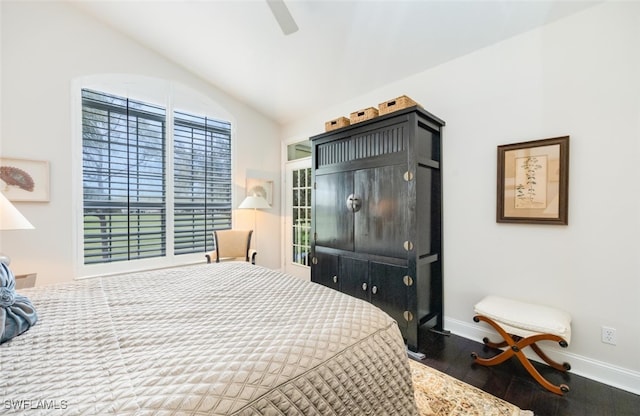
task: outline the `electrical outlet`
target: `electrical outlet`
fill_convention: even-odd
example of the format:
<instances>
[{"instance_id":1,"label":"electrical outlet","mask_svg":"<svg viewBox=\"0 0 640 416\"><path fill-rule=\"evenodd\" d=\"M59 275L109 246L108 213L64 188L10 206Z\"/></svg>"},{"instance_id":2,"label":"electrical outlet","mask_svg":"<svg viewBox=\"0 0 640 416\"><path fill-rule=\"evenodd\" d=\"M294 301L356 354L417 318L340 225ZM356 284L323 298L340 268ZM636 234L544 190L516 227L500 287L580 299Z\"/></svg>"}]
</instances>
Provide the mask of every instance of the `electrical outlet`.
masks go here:
<instances>
[{"instance_id":1,"label":"electrical outlet","mask_svg":"<svg viewBox=\"0 0 640 416\"><path fill-rule=\"evenodd\" d=\"M606 327L603 326L601 329L602 330L601 335L602 342L607 344L616 345L616 328Z\"/></svg>"}]
</instances>

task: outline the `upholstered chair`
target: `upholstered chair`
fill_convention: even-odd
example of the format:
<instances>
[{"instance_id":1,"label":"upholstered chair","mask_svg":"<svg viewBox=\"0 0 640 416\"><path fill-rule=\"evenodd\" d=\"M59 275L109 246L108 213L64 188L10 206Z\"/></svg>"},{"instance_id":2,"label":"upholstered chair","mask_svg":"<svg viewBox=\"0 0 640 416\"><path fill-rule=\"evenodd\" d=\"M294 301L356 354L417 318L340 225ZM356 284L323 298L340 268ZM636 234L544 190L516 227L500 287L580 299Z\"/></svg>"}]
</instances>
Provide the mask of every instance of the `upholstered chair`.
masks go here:
<instances>
[{"instance_id":1,"label":"upholstered chair","mask_svg":"<svg viewBox=\"0 0 640 416\"><path fill-rule=\"evenodd\" d=\"M255 265L255 259L257 254L256 250L250 249L251 241L253 230L215 230L213 234L215 245L215 250L205 254L208 263L217 262L228 260L235 260L242 259Z\"/></svg>"}]
</instances>

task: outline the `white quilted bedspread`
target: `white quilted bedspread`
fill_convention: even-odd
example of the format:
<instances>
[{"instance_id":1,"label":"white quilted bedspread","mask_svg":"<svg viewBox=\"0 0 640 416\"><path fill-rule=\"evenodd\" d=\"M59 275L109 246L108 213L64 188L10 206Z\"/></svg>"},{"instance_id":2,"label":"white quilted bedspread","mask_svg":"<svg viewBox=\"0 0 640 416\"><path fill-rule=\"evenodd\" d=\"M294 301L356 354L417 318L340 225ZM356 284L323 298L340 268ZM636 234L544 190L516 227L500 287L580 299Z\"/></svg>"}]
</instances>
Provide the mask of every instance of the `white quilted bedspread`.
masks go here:
<instances>
[{"instance_id":1,"label":"white quilted bedspread","mask_svg":"<svg viewBox=\"0 0 640 416\"><path fill-rule=\"evenodd\" d=\"M324 287L243 262L211 264L87 280L20 291L32 300L40 319L29 331L0 346L0 413L38 415L357 415L416 415L410 372L402 338L395 322L381 311L366 303Z\"/></svg>"}]
</instances>

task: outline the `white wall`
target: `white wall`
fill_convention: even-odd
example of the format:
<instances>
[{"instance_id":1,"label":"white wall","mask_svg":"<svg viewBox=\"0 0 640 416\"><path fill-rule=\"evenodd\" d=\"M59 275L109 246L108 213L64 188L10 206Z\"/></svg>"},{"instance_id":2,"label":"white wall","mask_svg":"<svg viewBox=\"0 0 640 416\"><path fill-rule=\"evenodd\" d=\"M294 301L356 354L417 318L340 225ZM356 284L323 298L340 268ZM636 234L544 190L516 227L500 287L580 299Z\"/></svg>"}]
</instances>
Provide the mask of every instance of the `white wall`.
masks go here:
<instances>
[{"instance_id":1,"label":"white wall","mask_svg":"<svg viewBox=\"0 0 640 416\"><path fill-rule=\"evenodd\" d=\"M175 91L195 90L209 102L217 103L220 114L228 115L234 123L233 190L234 207L243 201L246 175L278 181L280 173L280 134L278 125L191 74L186 70L119 34L66 3L50 2L1 2L2 50L0 156L50 161L51 170L51 197L48 203L15 203L36 228L31 231L5 231L0 233L0 251L11 255L14 273L38 272L38 285L74 279L75 254L73 250L76 224L73 197L73 154L74 150L72 119L72 85L79 79L86 79L98 74L124 74L164 81L168 89ZM280 221L279 188L276 184L273 209L258 213L258 264L273 268L280 268ZM253 228L253 212L235 210L234 225L241 228Z\"/></svg>"},{"instance_id":2,"label":"white wall","mask_svg":"<svg viewBox=\"0 0 640 416\"><path fill-rule=\"evenodd\" d=\"M566 353L560 357L572 363L574 371L640 393L640 238L639 148L640 134L640 3L608 3L492 46L371 92L285 127L285 137L297 139L322 132L324 121L406 94L446 121L443 139L445 322L451 331L480 340L485 330L472 322L473 304L490 293L561 307L573 315L573 339ZM570 134L569 226L498 224L495 220L497 145L562 136ZM617 346L600 343L600 328L604 325L617 328Z\"/></svg>"}]
</instances>

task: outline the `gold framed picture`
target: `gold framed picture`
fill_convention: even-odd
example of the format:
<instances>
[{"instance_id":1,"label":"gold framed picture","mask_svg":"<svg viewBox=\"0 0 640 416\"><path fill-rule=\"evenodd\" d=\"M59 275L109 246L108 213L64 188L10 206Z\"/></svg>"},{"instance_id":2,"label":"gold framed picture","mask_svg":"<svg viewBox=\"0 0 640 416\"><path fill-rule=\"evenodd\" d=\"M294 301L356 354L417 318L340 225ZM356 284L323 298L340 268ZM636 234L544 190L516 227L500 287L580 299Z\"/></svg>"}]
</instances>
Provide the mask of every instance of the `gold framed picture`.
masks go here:
<instances>
[{"instance_id":1,"label":"gold framed picture","mask_svg":"<svg viewBox=\"0 0 640 416\"><path fill-rule=\"evenodd\" d=\"M568 189L569 167L569 136L553 138L498 146L497 211L497 222L568 225Z\"/></svg>"}]
</instances>

